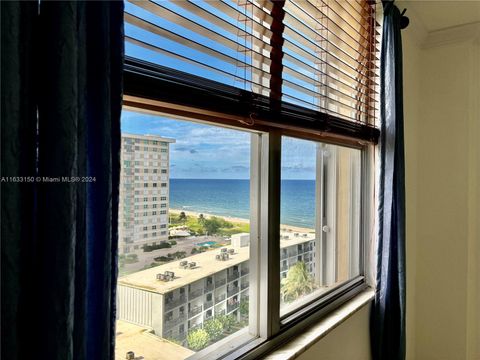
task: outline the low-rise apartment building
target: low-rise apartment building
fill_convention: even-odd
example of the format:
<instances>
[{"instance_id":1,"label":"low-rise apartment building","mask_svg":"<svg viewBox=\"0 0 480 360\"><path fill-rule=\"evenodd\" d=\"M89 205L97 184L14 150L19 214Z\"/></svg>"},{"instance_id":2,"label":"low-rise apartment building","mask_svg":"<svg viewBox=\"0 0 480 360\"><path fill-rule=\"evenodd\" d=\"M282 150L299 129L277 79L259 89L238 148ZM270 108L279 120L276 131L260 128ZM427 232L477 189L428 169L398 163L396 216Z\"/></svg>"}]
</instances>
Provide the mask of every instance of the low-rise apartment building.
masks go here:
<instances>
[{"instance_id":1,"label":"low-rise apartment building","mask_svg":"<svg viewBox=\"0 0 480 360\"><path fill-rule=\"evenodd\" d=\"M211 250L183 259L131 274L119 279L117 297L118 307L118 319L151 328L157 336L183 341L191 330L202 326L206 320L219 315L233 315L240 319L240 304L244 301L248 301L250 280L249 257L248 234L239 234L232 236L231 246ZM314 275L314 234L293 234L282 235L281 246L281 273L284 278L288 269L298 261L304 261L309 271Z\"/></svg>"}]
</instances>

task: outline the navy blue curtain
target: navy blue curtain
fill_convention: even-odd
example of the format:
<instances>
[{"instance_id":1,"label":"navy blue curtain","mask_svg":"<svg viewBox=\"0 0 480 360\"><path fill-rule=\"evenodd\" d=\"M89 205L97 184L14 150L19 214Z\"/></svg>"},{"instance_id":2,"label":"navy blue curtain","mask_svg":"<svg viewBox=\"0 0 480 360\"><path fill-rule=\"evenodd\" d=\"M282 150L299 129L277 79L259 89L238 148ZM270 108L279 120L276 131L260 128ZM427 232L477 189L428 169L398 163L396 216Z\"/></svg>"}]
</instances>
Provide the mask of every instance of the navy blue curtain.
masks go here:
<instances>
[{"instance_id":1,"label":"navy blue curtain","mask_svg":"<svg viewBox=\"0 0 480 360\"><path fill-rule=\"evenodd\" d=\"M117 273L117 240L118 194L120 163L120 118L122 95L123 43L123 2L55 1L27 2L1 2L2 38L2 72L1 167L3 180L1 184L2 330L2 359L29 359L33 349L41 359L63 360L74 359L113 359L115 330L115 293Z\"/></svg>"},{"instance_id":2,"label":"navy blue curtain","mask_svg":"<svg viewBox=\"0 0 480 360\"><path fill-rule=\"evenodd\" d=\"M380 77L381 91L381 105L380 172L378 220L379 225L377 263L376 293L372 311L371 328L371 335L372 355L375 360L405 360L405 313L406 309L405 256L405 202L403 96L402 61L401 28L401 15L398 8L391 2L384 2L384 16L381 61Z\"/></svg>"}]
</instances>

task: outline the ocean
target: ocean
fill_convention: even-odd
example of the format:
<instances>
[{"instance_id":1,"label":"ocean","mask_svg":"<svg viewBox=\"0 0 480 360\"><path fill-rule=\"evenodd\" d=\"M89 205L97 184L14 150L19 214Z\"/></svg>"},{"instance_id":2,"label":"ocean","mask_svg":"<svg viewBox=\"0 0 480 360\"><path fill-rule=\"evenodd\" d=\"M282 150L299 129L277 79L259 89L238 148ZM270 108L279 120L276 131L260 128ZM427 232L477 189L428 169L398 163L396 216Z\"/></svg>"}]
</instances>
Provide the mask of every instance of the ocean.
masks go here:
<instances>
[{"instance_id":1,"label":"ocean","mask_svg":"<svg viewBox=\"0 0 480 360\"><path fill-rule=\"evenodd\" d=\"M249 219L249 180L199 179L170 179L170 207L174 209L235 217ZM315 206L315 180L281 180L281 223L287 225L314 228Z\"/></svg>"}]
</instances>

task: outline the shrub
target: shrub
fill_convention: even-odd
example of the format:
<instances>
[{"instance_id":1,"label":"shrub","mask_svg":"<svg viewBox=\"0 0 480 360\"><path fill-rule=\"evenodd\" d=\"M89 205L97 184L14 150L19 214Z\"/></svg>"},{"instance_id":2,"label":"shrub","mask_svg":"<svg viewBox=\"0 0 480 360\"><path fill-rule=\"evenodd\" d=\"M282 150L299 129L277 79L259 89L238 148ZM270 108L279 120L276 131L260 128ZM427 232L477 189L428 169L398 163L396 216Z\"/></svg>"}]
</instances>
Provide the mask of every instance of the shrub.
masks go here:
<instances>
[{"instance_id":1,"label":"shrub","mask_svg":"<svg viewBox=\"0 0 480 360\"><path fill-rule=\"evenodd\" d=\"M138 255L136 254L127 254L125 257L124 261L128 264L138 262Z\"/></svg>"},{"instance_id":2,"label":"shrub","mask_svg":"<svg viewBox=\"0 0 480 360\"><path fill-rule=\"evenodd\" d=\"M171 240L173 241L170 241L170 245L172 246L177 245L177 242L175 240Z\"/></svg>"},{"instance_id":3,"label":"shrub","mask_svg":"<svg viewBox=\"0 0 480 360\"><path fill-rule=\"evenodd\" d=\"M232 315L221 315L216 318L216 319L221 322L222 326L225 331L230 332L235 324L236 322L236 320L234 316Z\"/></svg>"},{"instance_id":4,"label":"shrub","mask_svg":"<svg viewBox=\"0 0 480 360\"><path fill-rule=\"evenodd\" d=\"M217 319L211 319L204 322L204 329L212 340L216 340L221 337L224 328L222 322Z\"/></svg>"},{"instance_id":5,"label":"shrub","mask_svg":"<svg viewBox=\"0 0 480 360\"><path fill-rule=\"evenodd\" d=\"M188 347L194 351L198 351L204 348L209 344L210 338L206 330L202 329L197 329L195 330L190 332L187 337L187 341Z\"/></svg>"},{"instance_id":6,"label":"shrub","mask_svg":"<svg viewBox=\"0 0 480 360\"><path fill-rule=\"evenodd\" d=\"M249 301L245 299L242 299L240 302L239 306L239 310L242 317L248 317L249 309Z\"/></svg>"}]
</instances>

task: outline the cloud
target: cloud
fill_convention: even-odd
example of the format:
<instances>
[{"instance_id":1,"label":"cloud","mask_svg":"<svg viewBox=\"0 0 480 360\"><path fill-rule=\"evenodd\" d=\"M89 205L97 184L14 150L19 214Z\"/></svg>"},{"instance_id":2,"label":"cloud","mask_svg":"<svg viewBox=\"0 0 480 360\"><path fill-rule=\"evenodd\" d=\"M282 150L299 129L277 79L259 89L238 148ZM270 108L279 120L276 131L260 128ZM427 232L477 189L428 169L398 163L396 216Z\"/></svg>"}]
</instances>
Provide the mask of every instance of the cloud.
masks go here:
<instances>
[{"instance_id":1,"label":"cloud","mask_svg":"<svg viewBox=\"0 0 480 360\"><path fill-rule=\"evenodd\" d=\"M222 171L222 172L231 173L229 172L238 173L243 173L249 171L249 167L248 166L238 165L234 165L227 168L223 168Z\"/></svg>"},{"instance_id":2,"label":"cloud","mask_svg":"<svg viewBox=\"0 0 480 360\"><path fill-rule=\"evenodd\" d=\"M317 169L313 166L306 166L302 164L295 164L297 165L289 166L282 166L281 170L284 171L307 172L313 172Z\"/></svg>"},{"instance_id":3,"label":"cloud","mask_svg":"<svg viewBox=\"0 0 480 360\"><path fill-rule=\"evenodd\" d=\"M172 149L173 151L184 152L189 152L190 154L194 154L198 153L198 151L194 149L190 149L186 147L175 147L173 144Z\"/></svg>"}]
</instances>

